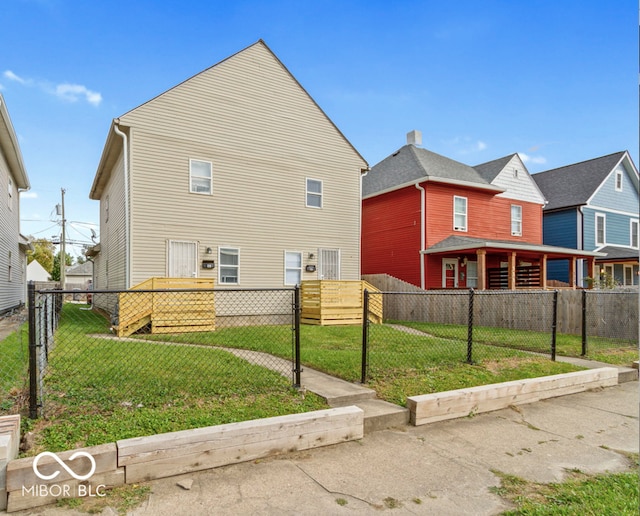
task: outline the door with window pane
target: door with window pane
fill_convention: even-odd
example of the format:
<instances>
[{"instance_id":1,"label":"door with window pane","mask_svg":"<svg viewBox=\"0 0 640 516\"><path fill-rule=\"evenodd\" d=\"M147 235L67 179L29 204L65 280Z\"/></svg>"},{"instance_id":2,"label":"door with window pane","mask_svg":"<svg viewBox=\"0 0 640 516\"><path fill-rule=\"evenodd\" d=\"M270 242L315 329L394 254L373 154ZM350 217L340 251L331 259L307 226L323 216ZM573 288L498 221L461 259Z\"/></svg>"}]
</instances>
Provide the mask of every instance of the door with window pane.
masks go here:
<instances>
[{"instance_id":1,"label":"door with window pane","mask_svg":"<svg viewBox=\"0 0 640 516\"><path fill-rule=\"evenodd\" d=\"M319 278L327 280L340 280L340 249L319 249Z\"/></svg>"},{"instance_id":2,"label":"door with window pane","mask_svg":"<svg viewBox=\"0 0 640 516\"><path fill-rule=\"evenodd\" d=\"M197 276L197 242L181 241L169 241L168 256L168 276L173 277L192 278Z\"/></svg>"}]
</instances>

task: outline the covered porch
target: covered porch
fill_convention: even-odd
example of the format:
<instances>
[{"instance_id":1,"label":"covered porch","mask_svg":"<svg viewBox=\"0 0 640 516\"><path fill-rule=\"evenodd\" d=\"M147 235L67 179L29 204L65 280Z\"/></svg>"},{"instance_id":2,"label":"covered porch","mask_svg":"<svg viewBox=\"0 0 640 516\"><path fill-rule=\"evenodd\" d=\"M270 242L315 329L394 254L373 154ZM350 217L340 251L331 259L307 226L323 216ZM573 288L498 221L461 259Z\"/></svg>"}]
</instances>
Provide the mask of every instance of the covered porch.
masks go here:
<instances>
[{"instance_id":1,"label":"covered porch","mask_svg":"<svg viewBox=\"0 0 640 516\"><path fill-rule=\"evenodd\" d=\"M567 262L569 272L565 288L575 289L577 285L578 260L582 260L593 274L597 274L596 259L604 254L551 246L505 241L495 241L466 237L452 236L421 252L424 288L474 288L479 290L496 289L537 289L558 288L557 283L549 284L547 277L547 266L551 260L562 260Z\"/></svg>"}]
</instances>

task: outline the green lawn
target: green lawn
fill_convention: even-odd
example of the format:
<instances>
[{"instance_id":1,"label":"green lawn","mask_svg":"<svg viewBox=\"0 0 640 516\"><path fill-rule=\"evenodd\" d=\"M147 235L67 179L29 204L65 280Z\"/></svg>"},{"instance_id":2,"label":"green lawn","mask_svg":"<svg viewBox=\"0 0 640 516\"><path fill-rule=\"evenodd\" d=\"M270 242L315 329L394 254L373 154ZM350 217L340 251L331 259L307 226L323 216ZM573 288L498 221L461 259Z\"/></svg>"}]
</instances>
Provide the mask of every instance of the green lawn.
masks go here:
<instances>
[{"instance_id":1,"label":"green lawn","mask_svg":"<svg viewBox=\"0 0 640 516\"><path fill-rule=\"evenodd\" d=\"M28 359L28 326L25 322L18 331L12 333L0 342L0 415L15 413L23 407L27 388Z\"/></svg>"},{"instance_id":2,"label":"green lawn","mask_svg":"<svg viewBox=\"0 0 640 516\"><path fill-rule=\"evenodd\" d=\"M79 305L65 304L55 344L50 353L50 366L46 381L45 418L34 423L40 437L39 446L30 453L43 449L52 451L113 441L122 438L326 408L322 400L309 392L304 396L291 387L291 379L258 365L253 365L218 348L250 349L291 359L292 332L288 326L253 326L220 328L213 332L166 335L139 335L137 339L115 340L108 338L109 324L106 318ZM475 337L473 364L466 364L466 327L410 324L428 335L411 335L387 325L370 326L368 385L376 390L380 398L404 405L408 396L574 371L576 367L519 349L512 349L508 344L525 348L532 336L526 332L477 328ZM303 325L301 329L301 352L303 365L355 382L361 380L362 330L359 326L319 326Z\"/></svg>"}]
</instances>

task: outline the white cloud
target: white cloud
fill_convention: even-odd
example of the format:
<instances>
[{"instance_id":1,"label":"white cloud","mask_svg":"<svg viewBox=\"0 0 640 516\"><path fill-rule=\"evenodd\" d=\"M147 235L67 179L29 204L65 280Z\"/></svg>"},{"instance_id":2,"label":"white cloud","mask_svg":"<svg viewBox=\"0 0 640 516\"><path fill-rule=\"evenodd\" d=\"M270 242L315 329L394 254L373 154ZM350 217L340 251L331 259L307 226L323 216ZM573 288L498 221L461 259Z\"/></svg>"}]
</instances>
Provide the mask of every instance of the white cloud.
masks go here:
<instances>
[{"instance_id":1,"label":"white cloud","mask_svg":"<svg viewBox=\"0 0 640 516\"><path fill-rule=\"evenodd\" d=\"M56 86L55 93L58 97L70 102L75 102L84 97L87 102L98 107L102 100L101 94L88 89L85 86L76 84L63 83Z\"/></svg>"},{"instance_id":2,"label":"white cloud","mask_svg":"<svg viewBox=\"0 0 640 516\"><path fill-rule=\"evenodd\" d=\"M23 199L36 199L39 197L38 196L37 192L32 191L28 191L20 194L20 198Z\"/></svg>"},{"instance_id":3,"label":"white cloud","mask_svg":"<svg viewBox=\"0 0 640 516\"><path fill-rule=\"evenodd\" d=\"M530 156L524 153L519 152L518 154L524 163L541 164L545 164L547 161L545 157L541 156Z\"/></svg>"},{"instance_id":4,"label":"white cloud","mask_svg":"<svg viewBox=\"0 0 640 516\"><path fill-rule=\"evenodd\" d=\"M482 141L478 141L476 145L476 150L481 151L486 149L487 148L487 144L486 143Z\"/></svg>"},{"instance_id":5,"label":"white cloud","mask_svg":"<svg viewBox=\"0 0 640 516\"><path fill-rule=\"evenodd\" d=\"M6 70L3 74L4 77L12 81L19 82L17 83L23 84L27 84L30 82L25 79L19 76L10 70Z\"/></svg>"},{"instance_id":6,"label":"white cloud","mask_svg":"<svg viewBox=\"0 0 640 516\"><path fill-rule=\"evenodd\" d=\"M44 81L35 82L31 79L21 77L10 70L5 70L2 76L11 81L16 82L25 86L32 86L35 84L40 90L53 95L68 102L76 102L80 100L84 100L90 104L97 106L102 102L102 95L98 92L92 91L83 85L68 83L62 83L52 86L51 83Z\"/></svg>"}]
</instances>

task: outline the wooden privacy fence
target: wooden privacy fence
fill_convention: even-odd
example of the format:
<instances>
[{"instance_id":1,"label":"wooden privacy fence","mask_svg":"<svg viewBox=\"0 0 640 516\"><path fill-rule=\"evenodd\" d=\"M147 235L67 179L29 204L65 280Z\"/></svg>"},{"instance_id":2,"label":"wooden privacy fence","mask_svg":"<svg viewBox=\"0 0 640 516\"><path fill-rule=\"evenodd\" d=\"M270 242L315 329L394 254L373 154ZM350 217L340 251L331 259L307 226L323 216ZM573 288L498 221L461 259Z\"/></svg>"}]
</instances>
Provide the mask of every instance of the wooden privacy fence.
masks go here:
<instances>
[{"instance_id":1,"label":"wooden privacy fence","mask_svg":"<svg viewBox=\"0 0 640 516\"><path fill-rule=\"evenodd\" d=\"M578 335L582 333L584 319L586 335L638 341L638 329L639 307L637 291L593 290L558 290L557 332ZM425 293L419 296L371 296L371 299L385 297L384 316L390 320L423 321L447 324L466 324L468 316L467 290L424 290L385 274L362 276L366 280L382 292L407 293ZM545 307L550 304L553 291L508 291L475 291L474 324L531 331L549 331L553 312Z\"/></svg>"},{"instance_id":2,"label":"wooden privacy fence","mask_svg":"<svg viewBox=\"0 0 640 516\"><path fill-rule=\"evenodd\" d=\"M215 330L214 279L194 278L156 278L147 280L118 295L118 304L113 327L118 337L128 336L149 324L151 333L178 333ZM168 289L191 289L192 291L172 292Z\"/></svg>"},{"instance_id":3,"label":"wooden privacy fence","mask_svg":"<svg viewBox=\"0 0 640 516\"><path fill-rule=\"evenodd\" d=\"M362 324L364 299L364 290L378 292L377 288L365 281L357 280L352 281L328 280L310 280L301 282L301 322L306 324L323 325L335 325ZM369 317L372 322L381 323L383 315L382 297L374 295L369 304Z\"/></svg>"}]
</instances>

